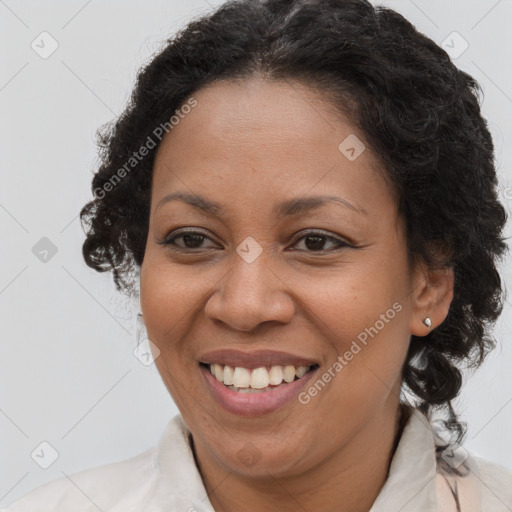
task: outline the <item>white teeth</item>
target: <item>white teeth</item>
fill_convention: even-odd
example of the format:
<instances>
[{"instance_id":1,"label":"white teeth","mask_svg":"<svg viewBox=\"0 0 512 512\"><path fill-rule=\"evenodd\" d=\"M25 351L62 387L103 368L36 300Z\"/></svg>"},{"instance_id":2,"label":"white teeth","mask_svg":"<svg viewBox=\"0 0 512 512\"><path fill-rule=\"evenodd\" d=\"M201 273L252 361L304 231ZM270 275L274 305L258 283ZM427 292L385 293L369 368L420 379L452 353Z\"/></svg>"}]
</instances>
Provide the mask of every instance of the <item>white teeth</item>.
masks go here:
<instances>
[{"instance_id":1,"label":"white teeth","mask_svg":"<svg viewBox=\"0 0 512 512\"><path fill-rule=\"evenodd\" d=\"M307 372L308 371L308 367L304 366L299 366L301 367L297 367L295 373L298 378L302 378Z\"/></svg>"},{"instance_id":2,"label":"white teeth","mask_svg":"<svg viewBox=\"0 0 512 512\"><path fill-rule=\"evenodd\" d=\"M272 385L280 385L283 380L283 370L281 366L272 366L269 372L269 384Z\"/></svg>"},{"instance_id":3,"label":"white teeth","mask_svg":"<svg viewBox=\"0 0 512 512\"><path fill-rule=\"evenodd\" d=\"M253 393L257 393L262 392L262 390L256 389L254 389L249 387L247 388L235 388L237 392L242 393L249 394Z\"/></svg>"},{"instance_id":4,"label":"white teeth","mask_svg":"<svg viewBox=\"0 0 512 512\"><path fill-rule=\"evenodd\" d=\"M224 379L223 381L225 385L232 385L233 383L233 375L234 371L233 367L227 366L227 364L224 368Z\"/></svg>"},{"instance_id":5,"label":"white teeth","mask_svg":"<svg viewBox=\"0 0 512 512\"><path fill-rule=\"evenodd\" d=\"M250 373L248 369L240 367L236 367L233 374L233 385L238 388L246 388L250 386Z\"/></svg>"},{"instance_id":6,"label":"white teeth","mask_svg":"<svg viewBox=\"0 0 512 512\"><path fill-rule=\"evenodd\" d=\"M289 365L284 367L283 374L284 381L288 383L292 382L295 378L295 373L296 371L294 366Z\"/></svg>"},{"instance_id":7,"label":"white teeth","mask_svg":"<svg viewBox=\"0 0 512 512\"><path fill-rule=\"evenodd\" d=\"M296 367L292 365L280 366L262 367L257 368L252 370L247 368L226 366L216 363L209 364L211 374L219 381L231 389L244 393L260 392L272 389L285 383L289 383L294 381L296 377L300 379L309 371L310 367L306 366L302 366Z\"/></svg>"},{"instance_id":8,"label":"white teeth","mask_svg":"<svg viewBox=\"0 0 512 512\"><path fill-rule=\"evenodd\" d=\"M264 393L268 391L278 389L276 388L282 387L287 385L287 383L283 383L277 386L274 386L261 389L245 388L236 388L236 387L232 385L227 387L233 391L236 391L240 393Z\"/></svg>"},{"instance_id":9,"label":"white teeth","mask_svg":"<svg viewBox=\"0 0 512 512\"><path fill-rule=\"evenodd\" d=\"M220 382L223 382L224 376L224 371L222 366L218 364L213 364L216 379Z\"/></svg>"},{"instance_id":10,"label":"white teeth","mask_svg":"<svg viewBox=\"0 0 512 512\"><path fill-rule=\"evenodd\" d=\"M261 367L253 370L251 374L250 387L254 389L262 389L268 387L269 383L269 373L265 367Z\"/></svg>"}]
</instances>

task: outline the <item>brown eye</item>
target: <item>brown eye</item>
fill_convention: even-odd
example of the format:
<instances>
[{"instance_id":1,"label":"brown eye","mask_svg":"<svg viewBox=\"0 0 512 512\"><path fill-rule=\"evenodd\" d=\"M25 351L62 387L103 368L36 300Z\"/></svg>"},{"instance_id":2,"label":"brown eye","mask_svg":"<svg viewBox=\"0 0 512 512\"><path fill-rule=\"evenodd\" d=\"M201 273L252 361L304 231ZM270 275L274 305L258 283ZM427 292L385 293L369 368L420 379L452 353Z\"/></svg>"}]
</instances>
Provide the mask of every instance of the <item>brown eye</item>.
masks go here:
<instances>
[{"instance_id":1,"label":"brown eye","mask_svg":"<svg viewBox=\"0 0 512 512\"><path fill-rule=\"evenodd\" d=\"M304 240L305 249L299 249L302 250L306 250L306 252L315 252L330 251L339 249L343 247L350 247L352 246L343 240L324 233L323 232L311 231L305 235L300 238L296 243L300 241ZM334 243L334 248L328 249L325 248L326 243Z\"/></svg>"},{"instance_id":2,"label":"brown eye","mask_svg":"<svg viewBox=\"0 0 512 512\"><path fill-rule=\"evenodd\" d=\"M197 231L181 231L171 237L167 237L159 243L162 245L172 247L177 249L186 251L187 250L203 249L209 247L202 247L201 244L206 240L211 240L209 237L202 233ZM182 240L178 243L175 241Z\"/></svg>"},{"instance_id":3,"label":"brown eye","mask_svg":"<svg viewBox=\"0 0 512 512\"><path fill-rule=\"evenodd\" d=\"M303 250L307 252L323 252L337 250L346 247L352 247L349 243L339 238L316 231L310 231L296 241L295 245L299 242L304 240L304 248L298 250ZM195 231L180 231L171 237L167 237L159 243L164 246L171 247L176 249L185 251L189 250L192 251L200 249L207 249L211 247L200 246L207 240L211 240L211 238L201 232ZM326 244L334 244L334 247L328 248L325 247ZM178 243L176 242L182 240Z\"/></svg>"}]
</instances>

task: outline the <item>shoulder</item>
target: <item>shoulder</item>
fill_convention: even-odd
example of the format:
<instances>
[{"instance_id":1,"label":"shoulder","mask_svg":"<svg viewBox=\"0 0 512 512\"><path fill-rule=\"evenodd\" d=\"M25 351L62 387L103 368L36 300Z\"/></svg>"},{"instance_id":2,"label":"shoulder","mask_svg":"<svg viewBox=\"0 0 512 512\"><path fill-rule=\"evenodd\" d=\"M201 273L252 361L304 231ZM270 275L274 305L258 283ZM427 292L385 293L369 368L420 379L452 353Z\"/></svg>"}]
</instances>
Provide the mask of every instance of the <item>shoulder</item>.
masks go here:
<instances>
[{"instance_id":1,"label":"shoulder","mask_svg":"<svg viewBox=\"0 0 512 512\"><path fill-rule=\"evenodd\" d=\"M72 510L76 512L96 512L100 510L107 510L129 495L134 495L142 490L142 486L148 486L151 482L151 478L154 462L155 446L131 458L121 461L107 464L86 470L54 480L38 487L4 509L0 509L0 512L65 512Z\"/></svg>"},{"instance_id":2,"label":"shoulder","mask_svg":"<svg viewBox=\"0 0 512 512\"><path fill-rule=\"evenodd\" d=\"M512 470L491 461L475 456L474 459L478 464L479 476L481 483L483 506L484 512L491 512L508 511L512 510Z\"/></svg>"}]
</instances>

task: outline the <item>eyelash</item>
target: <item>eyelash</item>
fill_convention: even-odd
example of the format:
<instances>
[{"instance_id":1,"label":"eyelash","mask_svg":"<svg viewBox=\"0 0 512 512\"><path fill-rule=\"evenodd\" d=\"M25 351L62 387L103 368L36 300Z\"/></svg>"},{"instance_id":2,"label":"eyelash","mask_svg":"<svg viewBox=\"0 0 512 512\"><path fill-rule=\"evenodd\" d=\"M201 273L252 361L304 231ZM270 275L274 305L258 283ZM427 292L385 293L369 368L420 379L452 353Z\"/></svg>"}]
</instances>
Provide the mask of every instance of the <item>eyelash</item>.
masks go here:
<instances>
[{"instance_id":1,"label":"eyelash","mask_svg":"<svg viewBox=\"0 0 512 512\"><path fill-rule=\"evenodd\" d=\"M198 252L205 248L186 248L176 245L175 240L186 235L200 235L204 239L199 243L201 243L206 239L211 239L211 238L199 231L185 230L187 231L180 231L171 238L166 238L159 242L158 243L173 250L176 250L184 252ZM317 230L309 230L301 237L296 240L295 244L304 239L310 236L318 236L330 241L334 242L339 245L335 249L306 250L306 252L315 253L330 252L339 250L344 248L353 247L348 242L333 236Z\"/></svg>"}]
</instances>

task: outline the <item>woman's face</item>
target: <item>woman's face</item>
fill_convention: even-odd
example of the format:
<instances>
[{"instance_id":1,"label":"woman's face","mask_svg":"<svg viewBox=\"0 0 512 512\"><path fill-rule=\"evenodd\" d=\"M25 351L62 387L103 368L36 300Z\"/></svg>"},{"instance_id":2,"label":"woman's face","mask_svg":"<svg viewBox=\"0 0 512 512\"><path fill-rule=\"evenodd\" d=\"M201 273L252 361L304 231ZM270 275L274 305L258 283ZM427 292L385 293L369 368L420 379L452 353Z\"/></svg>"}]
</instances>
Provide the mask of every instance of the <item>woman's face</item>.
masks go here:
<instances>
[{"instance_id":1,"label":"woman's face","mask_svg":"<svg viewBox=\"0 0 512 512\"><path fill-rule=\"evenodd\" d=\"M155 161L149 232L141 276L141 307L150 340L160 349L156 367L192 433L196 450L219 466L245 475L292 474L309 469L357 440L372 425L396 415L401 375L411 333L422 335L428 333L414 307L419 275L408 270L404 225L389 187L371 166L378 163L361 145L362 135L317 92L297 83L271 82L253 79L240 82L220 82L193 95L198 104L164 137ZM308 373L292 382L294 368L306 367ZM215 363L213 370L226 385L211 374L208 365ZM245 393L249 385L261 392Z\"/></svg>"}]
</instances>

